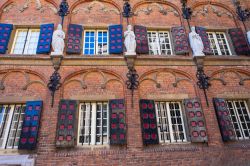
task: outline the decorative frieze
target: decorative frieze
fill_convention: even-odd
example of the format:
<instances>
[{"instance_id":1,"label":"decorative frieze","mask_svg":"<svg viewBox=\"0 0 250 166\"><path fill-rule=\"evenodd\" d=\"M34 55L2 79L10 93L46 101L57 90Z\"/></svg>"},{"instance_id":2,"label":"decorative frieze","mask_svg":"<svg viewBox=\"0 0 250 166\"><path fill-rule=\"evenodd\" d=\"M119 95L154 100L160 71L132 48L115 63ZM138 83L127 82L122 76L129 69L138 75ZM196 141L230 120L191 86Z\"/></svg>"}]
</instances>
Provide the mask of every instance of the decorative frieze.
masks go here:
<instances>
[{"instance_id":1,"label":"decorative frieze","mask_svg":"<svg viewBox=\"0 0 250 166\"><path fill-rule=\"evenodd\" d=\"M201 15L205 17L207 17L210 12L211 14L211 12L215 14L219 17L222 17L224 15L230 17L228 18L233 18L233 16L230 12L226 11L221 8L217 9L219 8L213 5L209 4L210 5L206 5L198 8L199 9L194 9L192 16L195 17L199 15Z\"/></svg>"}]
</instances>

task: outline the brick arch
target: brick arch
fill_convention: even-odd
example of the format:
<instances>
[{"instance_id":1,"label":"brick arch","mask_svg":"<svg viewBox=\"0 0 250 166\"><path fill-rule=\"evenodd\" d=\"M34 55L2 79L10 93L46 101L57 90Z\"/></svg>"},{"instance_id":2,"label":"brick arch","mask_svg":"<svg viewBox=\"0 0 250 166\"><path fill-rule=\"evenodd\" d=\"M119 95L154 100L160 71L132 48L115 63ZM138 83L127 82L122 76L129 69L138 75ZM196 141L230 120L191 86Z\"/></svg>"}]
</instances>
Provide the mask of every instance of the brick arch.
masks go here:
<instances>
[{"instance_id":1,"label":"brick arch","mask_svg":"<svg viewBox=\"0 0 250 166\"><path fill-rule=\"evenodd\" d=\"M172 87L179 88L180 88L178 85L183 82L186 82L192 85L193 89L194 92L197 97L198 95L198 89L196 85L196 80L194 77L187 73L183 71L177 69L163 68L161 69L157 69L148 71L144 73L139 77L139 82L141 87L142 82L146 81L150 81L154 83L156 86L156 88L161 88L162 86L158 81L158 75L161 73L167 73L171 74L174 78L174 82L170 82L172 83ZM153 77L148 77L151 75ZM180 76L182 77L179 77Z\"/></svg>"},{"instance_id":2,"label":"brick arch","mask_svg":"<svg viewBox=\"0 0 250 166\"><path fill-rule=\"evenodd\" d=\"M132 11L135 11L139 6L152 3L157 3L166 5L171 7L177 11L179 15L180 19L181 26L184 26L184 21L182 15L181 9L177 6L174 4L170 2L159 0L144 0L142 1L141 1L137 3L132 7ZM132 19L132 23L135 24L135 20L133 16Z\"/></svg>"},{"instance_id":3,"label":"brick arch","mask_svg":"<svg viewBox=\"0 0 250 166\"><path fill-rule=\"evenodd\" d=\"M202 6L209 5L209 4L212 5L220 7L224 9L233 15L233 20L236 27L239 27L240 25L238 20L237 19L237 15L234 9L230 9L232 8L222 3L218 2L205 1L203 2L197 2L193 3L191 7L191 8L193 12L195 8Z\"/></svg>"},{"instance_id":4,"label":"brick arch","mask_svg":"<svg viewBox=\"0 0 250 166\"><path fill-rule=\"evenodd\" d=\"M71 5L71 6L69 10L70 12L69 16L68 17L68 22L71 23L72 19L72 13L73 11L77 6L83 4L81 3L92 2L92 0L79 0L75 2ZM121 16L122 10L118 4L113 0L100 0L96 2L102 2L107 3L113 6L117 9L118 9L118 10L120 14L120 21L122 24L122 18Z\"/></svg>"},{"instance_id":5,"label":"brick arch","mask_svg":"<svg viewBox=\"0 0 250 166\"><path fill-rule=\"evenodd\" d=\"M90 87L91 89L91 85L87 84L87 80L86 78L90 75L94 73L96 73L100 76L101 82L98 86L98 88L96 87L94 88L105 90L109 83L115 82L119 83L122 87L122 92L124 97L125 91L125 82L122 76L121 77L118 73L112 72L114 71L103 69L91 68L89 69L85 69L81 70L71 73L64 78L62 82L62 88L61 86L60 96L63 97L64 97L65 87L69 84L74 82L80 85L81 89L84 90L85 90Z\"/></svg>"}]
</instances>

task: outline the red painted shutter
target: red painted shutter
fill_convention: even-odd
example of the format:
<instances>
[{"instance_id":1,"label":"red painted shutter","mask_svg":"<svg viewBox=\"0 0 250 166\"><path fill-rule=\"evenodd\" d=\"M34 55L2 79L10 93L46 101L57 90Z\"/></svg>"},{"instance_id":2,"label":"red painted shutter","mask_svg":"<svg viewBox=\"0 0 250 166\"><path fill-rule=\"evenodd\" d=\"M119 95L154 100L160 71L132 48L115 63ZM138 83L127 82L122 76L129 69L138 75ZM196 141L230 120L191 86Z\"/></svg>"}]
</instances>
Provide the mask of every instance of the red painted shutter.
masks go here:
<instances>
[{"instance_id":1,"label":"red painted shutter","mask_svg":"<svg viewBox=\"0 0 250 166\"><path fill-rule=\"evenodd\" d=\"M174 27L171 29L173 40L175 52L177 54L188 54L189 52L189 48L188 39L186 35L184 27Z\"/></svg>"},{"instance_id":2,"label":"red painted shutter","mask_svg":"<svg viewBox=\"0 0 250 166\"><path fill-rule=\"evenodd\" d=\"M126 144L126 131L125 108L125 104L124 99L118 99L114 100L110 100L109 102L110 114L110 144L115 145L121 145Z\"/></svg>"},{"instance_id":3,"label":"red painted shutter","mask_svg":"<svg viewBox=\"0 0 250 166\"><path fill-rule=\"evenodd\" d=\"M42 101L27 101L26 104L25 115L23 120L23 124L19 141L18 149L33 150L36 148L38 135L40 120L42 108Z\"/></svg>"},{"instance_id":4,"label":"red painted shutter","mask_svg":"<svg viewBox=\"0 0 250 166\"><path fill-rule=\"evenodd\" d=\"M68 28L68 34L67 43L67 47L66 52L69 54L81 54L82 41L82 37L83 27L81 25L71 24L70 24Z\"/></svg>"},{"instance_id":5,"label":"red painted shutter","mask_svg":"<svg viewBox=\"0 0 250 166\"><path fill-rule=\"evenodd\" d=\"M147 28L143 26L135 25L134 27L134 31L136 38L136 52L139 54L148 54L149 52L148 40L147 35Z\"/></svg>"},{"instance_id":6,"label":"red painted shutter","mask_svg":"<svg viewBox=\"0 0 250 166\"><path fill-rule=\"evenodd\" d=\"M223 141L232 141L236 139L235 132L233 126L233 122L231 120L230 113L228 109L227 104L225 100L225 99L218 98L214 98L213 100L214 106L216 113L217 118L221 133Z\"/></svg>"},{"instance_id":7,"label":"red painted shutter","mask_svg":"<svg viewBox=\"0 0 250 166\"><path fill-rule=\"evenodd\" d=\"M244 34L240 28L232 28L234 29L229 29L228 32L230 36L235 49L236 54L239 55L250 55L250 49L248 45L248 43Z\"/></svg>"},{"instance_id":8,"label":"red painted shutter","mask_svg":"<svg viewBox=\"0 0 250 166\"><path fill-rule=\"evenodd\" d=\"M8 48L8 45L12 30L13 30L13 25L11 24L1 24L0 22L0 54L5 54Z\"/></svg>"},{"instance_id":9,"label":"red painted shutter","mask_svg":"<svg viewBox=\"0 0 250 166\"><path fill-rule=\"evenodd\" d=\"M206 128L206 125L204 115L201 107L201 103L199 99L195 98L196 99L185 99L184 102L186 112L188 123L191 139L192 142L207 142L208 140Z\"/></svg>"},{"instance_id":10,"label":"red painted shutter","mask_svg":"<svg viewBox=\"0 0 250 166\"><path fill-rule=\"evenodd\" d=\"M77 102L74 100L61 100L59 106L57 128L56 147L74 147L76 138L76 133L77 125L76 127L77 121L76 123L77 107Z\"/></svg>"},{"instance_id":11,"label":"red painted shutter","mask_svg":"<svg viewBox=\"0 0 250 166\"><path fill-rule=\"evenodd\" d=\"M40 33L38 42L37 49L36 53L39 54L46 54L50 53L51 49L52 38L54 29L54 24L45 24L40 26Z\"/></svg>"},{"instance_id":12,"label":"red painted shutter","mask_svg":"<svg viewBox=\"0 0 250 166\"><path fill-rule=\"evenodd\" d=\"M109 53L114 54L119 54L123 53L123 29L122 25L113 25L109 26Z\"/></svg>"},{"instance_id":13,"label":"red painted shutter","mask_svg":"<svg viewBox=\"0 0 250 166\"><path fill-rule=\"evenodd\" d=\"M206 28L200 27L195 27L196 29L196 31L200 36L202 40L204 45L204 49L203 51L206 55L210 55L213 54L210 43L207 32L206 33Z\"/></svg>"},{"instance_id":14,"label":"red painted shutter","mask_svg":"<svg viewBox=\"0 0 250 166\"><path fill-rule=\"evenodd\" d=\"M153 100L149 100L141 99L140 102L140 113L141 119L142 133L143 141L144 145L155 144L159 144L158 132L157 127L156 114L155 107L155 103Z\"/></svg>"}]
</instances>

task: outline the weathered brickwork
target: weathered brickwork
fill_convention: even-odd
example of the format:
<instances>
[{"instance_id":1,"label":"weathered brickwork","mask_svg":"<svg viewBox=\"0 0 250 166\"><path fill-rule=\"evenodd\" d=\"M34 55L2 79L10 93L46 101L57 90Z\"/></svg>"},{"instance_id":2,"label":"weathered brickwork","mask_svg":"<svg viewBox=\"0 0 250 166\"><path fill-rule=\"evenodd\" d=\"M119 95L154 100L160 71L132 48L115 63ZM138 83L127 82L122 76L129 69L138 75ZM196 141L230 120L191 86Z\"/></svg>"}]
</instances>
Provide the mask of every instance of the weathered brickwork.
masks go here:
<instances>
[{"instance_id":1,"label":"weathered brickwork","mask_svg":"<svg viewBox=\"0 0 250 166\"><path fill-rule=\"evenodd\" d=\"M130 90L128 90L126 84L128 68L123 55L115 55L87 57L83 55L65 55L59 71L62 85L55 95L55 104L51 108L51 94L47 87L51 75L54 71L52 63L49 55L10 55L11 46L14 36L12 32L8 53L0 56L0 103L24 103L29 100L43 100L43 107L36 151L29 152L25 151L18 151L0 150L0 154L30 154L35 157L36 165L66 166L71 165L156 165L206 165L221 166L250 165L250 140L225 143L222 139L212 101L214 97L230 99L242 99L247 100L250 109L250 57L245 55L225 56L206 56L204 63L204 71L210 78L211 86L207 92L209 103L207 107L204 92L197 87L196 68L190 49L189 55L160 56L146 55L139 55L135 61L135 67L139 76L140 87L134 91L133 98ZM111 99L120 99L125 98L126 108L127 138L127 145L122 146L88 147L77 147L64 149L56 148L56 137L58 106L60 99L71 99L81 101L107 101ZM139 104L139 99L152 99L156 101L184 101L182 99L200 97L206 122L208 137L208 143L195 143L151 145L147 146L143 145L141 127ZM123 0L102 0L98 1L68 0L70 8L70 13L65 19L63 31L67 32L68 23L81 24L85 28L106 28L112 24L123 24L124 30L128 22L121 15L123 4ZM61 20L55 13L61 0L33 0L26 4L27 0L0 0L0 23L12 23L14 28L31 26L38 27L42 24L47 23L59 24ZM168 30L176 26L184 26L187 34L189 31L188 22L181 17L181 3L176 0L129 0L135 14L129 21L133 25L137 24L147 26L149 30ZM237 18L234 6L230 0L216 0L210 1L201 0L187 2L195 13L190 22L191 26L202 26L211 30L224 31L230 28L242 28L245 34L244 26ZM250 8L250 0L242 0L242 7ZM246 26L250 31L250 21L246 21ZM233 54L235 54L230 39L229 44Z\"/></svg>"}]
</instances>

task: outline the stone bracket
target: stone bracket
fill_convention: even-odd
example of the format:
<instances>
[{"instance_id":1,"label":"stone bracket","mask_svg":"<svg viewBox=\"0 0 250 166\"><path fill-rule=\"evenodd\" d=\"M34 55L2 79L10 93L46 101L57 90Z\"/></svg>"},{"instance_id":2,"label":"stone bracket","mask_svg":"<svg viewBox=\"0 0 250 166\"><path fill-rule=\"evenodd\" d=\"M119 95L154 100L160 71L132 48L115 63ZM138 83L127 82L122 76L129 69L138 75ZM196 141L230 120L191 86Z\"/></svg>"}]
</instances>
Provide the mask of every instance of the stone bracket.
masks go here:
<instances>
[{"instance_id":1,"label":"stone bracket","mask_svg":"<svg viewBox=\"0 0 250 166\"><path fill-rule=\"evenodd\" d=\"M194 57L193 58L193 59L198 69L199 68L203 68L204 64L204 62L205 56L196 56Z\"/></svg>"},{"instance_id":2,"label":"stone bracket","mask_svg":"<svg viewBox=\"0 0 250 166\"><path fill-rule=\"evenodd\" d=\"M53 66L56 71L59 70L59 69L61 65L61 63L63 59L63 55L51 55L50 57L53 64Z\"/></svg>"},{"instance_id":3,"label":"stone bracket","mask_svg":"<svg viewBox=\"0 0 250 166\"><path fill-rule=\"evenodd\" d=\"M134 69L135 61L137 57L137 55L124 55L124 57L126 61L128 69Z\"/></svg>"}]
</instances>

